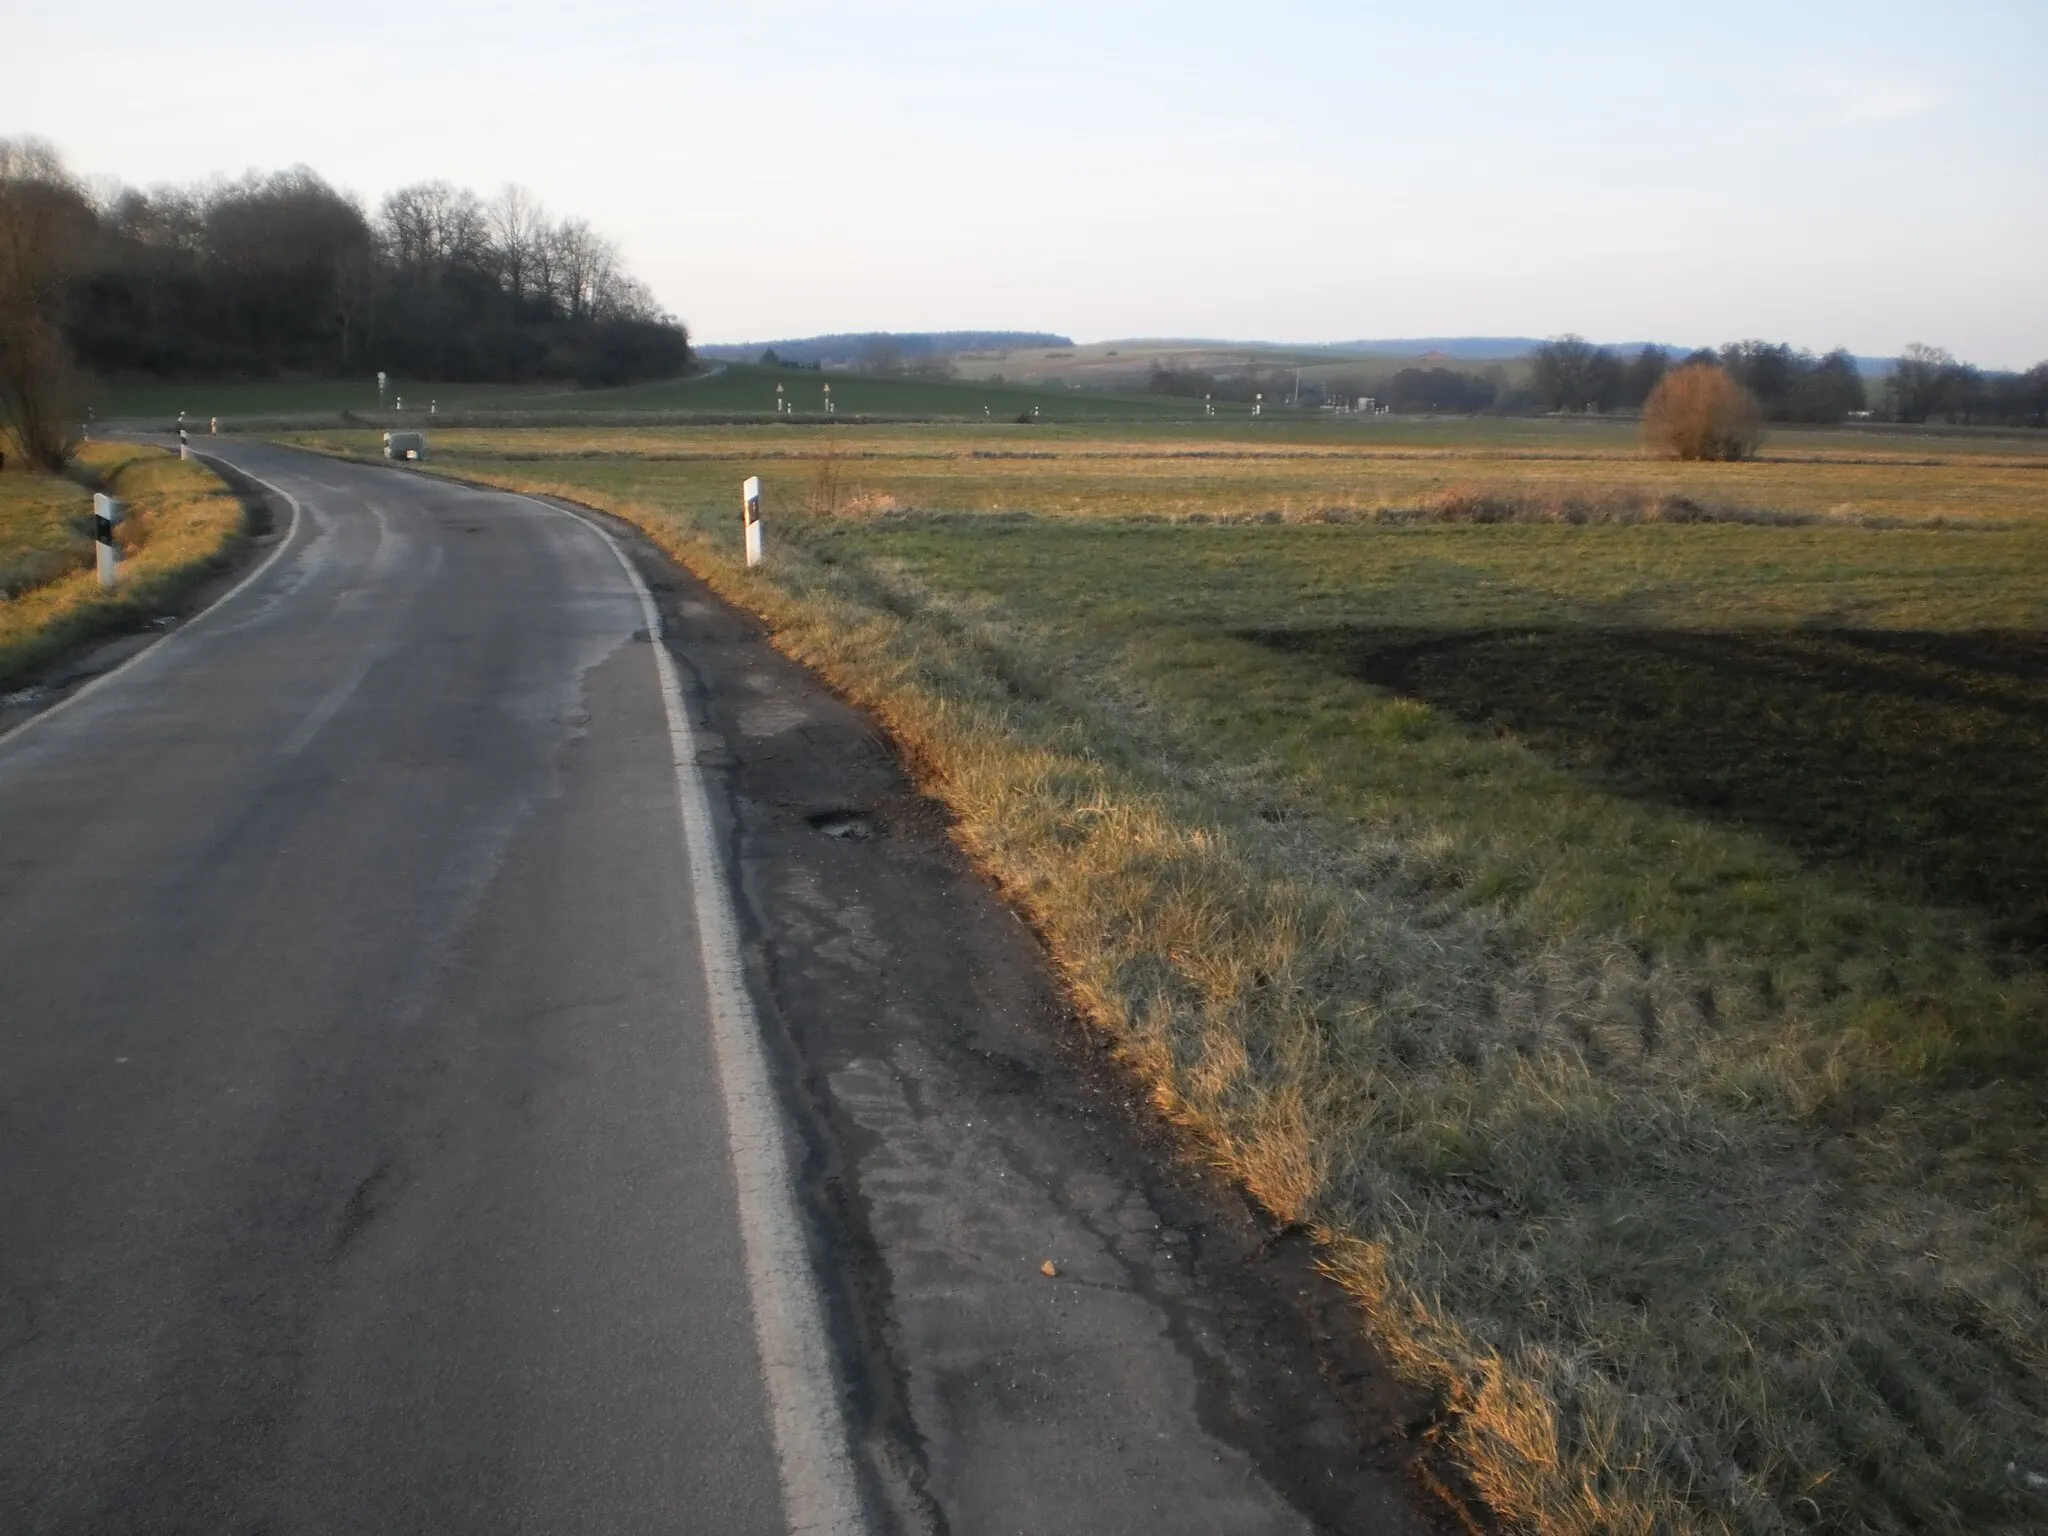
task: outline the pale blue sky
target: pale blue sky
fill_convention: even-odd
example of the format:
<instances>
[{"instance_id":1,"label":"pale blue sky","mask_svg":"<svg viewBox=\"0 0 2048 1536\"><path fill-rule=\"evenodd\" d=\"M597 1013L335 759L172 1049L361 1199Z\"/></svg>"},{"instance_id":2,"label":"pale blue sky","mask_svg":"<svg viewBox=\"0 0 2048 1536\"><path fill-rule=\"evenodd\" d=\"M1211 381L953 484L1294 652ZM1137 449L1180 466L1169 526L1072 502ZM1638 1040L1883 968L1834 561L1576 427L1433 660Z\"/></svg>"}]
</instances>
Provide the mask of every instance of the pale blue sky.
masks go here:
<instances>
[{"instance_id":1,"label":"pale blue sky","mask_svg":"<svg viewBox=\"0 0 2048 1536\"><path fill-rule=\"evenodd\" d=\"M180 7L98 0L87 11L15 0L0 131L49 137L79 169L145 183L304 162L370 202L405 181L441 176L489 191L512 179L617 237L634 268L704 341L758 339L848 328L1046 327L1087 339L1158 334L1328 340L1377 335L1553 333L1711 343L1752 335L1879 354L1922 340L1994 366L2031 365L2048 347L2048 4L1271 4L773 0L767 4L429 3L364 11L233 0Z\"/></svg>"}]
</instances>

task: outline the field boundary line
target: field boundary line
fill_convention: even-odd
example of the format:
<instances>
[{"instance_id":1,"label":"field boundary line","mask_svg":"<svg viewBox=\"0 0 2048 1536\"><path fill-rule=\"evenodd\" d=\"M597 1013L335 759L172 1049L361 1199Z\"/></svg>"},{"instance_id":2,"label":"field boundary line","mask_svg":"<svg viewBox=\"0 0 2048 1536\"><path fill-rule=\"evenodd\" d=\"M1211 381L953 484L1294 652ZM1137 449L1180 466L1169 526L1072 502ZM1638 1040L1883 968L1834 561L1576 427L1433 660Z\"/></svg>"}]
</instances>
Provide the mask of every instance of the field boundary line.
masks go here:
<instances>
[{"instance_id":1,"label":"field boundary line","mask_svg":"<svg viewBox=\"0 0 2048 1536\"><path fill-rule=\"evenodd\" d=\"M160 635L120 663L85 682L53 704L0 733L0 746L5 746L38 725L58 715L146 659L161 655L167 645L216 613L269 570L294 542L302 522L300 503L288 491L236 465L235 470L283 498L292 512L284 538L249 572L179 626ZM207 463L210 456L196 451L194 456Z\"/></svg>"}]
</instances>

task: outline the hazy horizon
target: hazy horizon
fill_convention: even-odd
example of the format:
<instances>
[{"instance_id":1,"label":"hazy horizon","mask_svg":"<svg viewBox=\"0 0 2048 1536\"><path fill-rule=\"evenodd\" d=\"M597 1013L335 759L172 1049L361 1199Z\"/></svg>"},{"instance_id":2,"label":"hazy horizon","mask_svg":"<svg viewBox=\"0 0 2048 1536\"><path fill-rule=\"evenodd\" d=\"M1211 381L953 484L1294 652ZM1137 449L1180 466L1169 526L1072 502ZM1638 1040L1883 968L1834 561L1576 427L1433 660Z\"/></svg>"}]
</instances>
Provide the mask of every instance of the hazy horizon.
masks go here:
<instances>
[{"instance_id":1,"label":"hazy horizon","mask_svg":"<svg viewBox=\"0 0 2048 1536\"><path fill-rule=\"evenodd\" d=\"M868 330L1049 329L1083 340L1204 335L1311 345L1367 337L1582 334L1599 341L1671 336L1711 344L1752 336L1879 357L1923 341L1989 367L2025 367L2048 356L2048 97L2032 80L2048 50L2048 11L1986 0L1927 14L1907 6L1718 7L1708 30L1690 10L1582 4L1563 14L1481 4L1448 20L1392 7L1307 4L1267 17L1211 5L1044 6L982 15L918 0L854 6L790 0L770 13L604 0L563 18L526 0L419 7L400 26L338 25L327 15L227 0L173 29L134 0L107 0L83 42L76 20L43 7L13 24L16 68L0 133L47 137L77 172L145 185L305 164L371 206L398 185L440 177L490 193L509 181L612 235L660 300L709 343Z\"/></svg>"}]
</instances>

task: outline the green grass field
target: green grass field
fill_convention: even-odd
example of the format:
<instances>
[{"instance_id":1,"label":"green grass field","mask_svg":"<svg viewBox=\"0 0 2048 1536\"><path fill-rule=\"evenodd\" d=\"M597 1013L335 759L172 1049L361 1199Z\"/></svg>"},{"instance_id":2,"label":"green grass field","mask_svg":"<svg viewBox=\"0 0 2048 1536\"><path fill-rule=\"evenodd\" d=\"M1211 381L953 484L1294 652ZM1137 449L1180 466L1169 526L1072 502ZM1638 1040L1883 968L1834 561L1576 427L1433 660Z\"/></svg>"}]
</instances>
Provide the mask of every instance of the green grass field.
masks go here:
<instances>
[{"instance_id":1,"label":"green grass field","mask_svg":"<svg viewBox=\"0 0 2048 1536\"><path fill-rule=\"evenodd\" d=\"M1444 1394L1447 1437L1502 1518L1551 1531L2024 1531L2048 1525L2035 1473L2048 1474L2048 852L2048 462L2039 439L1784 436L1754 465L1646 462L1605 424L1409 424L1368 440L1312 424L1029 429L881 428L802 436L767 428L442 434L436 468L572 497L635 518L889 726L980 860L1041 931L1076 997L1171 1113L1282 1220L1309 1224L1404 1366ZM738 567L737 479L755 469L767 480L772 560L759 572ZM1588 510L1664 507L1676 496L1697 520L1571 521ZM329 451L367 452L367 436L328 434Z\"/></svg>"},{"instance_id":2,"label":"green grass field","mask_svg":"<svg viewBox=\"0 0 2048 1536\"><path fill-rule=\"evenodd\" d=\"M1055 381L1098 387L1142 388L1154 367L1234 376L1249 370L1276 376L1287 386L1297 374L1303 386L1363 386L1369 394L1403 368L1444 365L1472 371L1496 366L1508 381L1525 381L1530 367L1527 358L1454 362L1403 355L1361 353L1336 357L1324 349L1280 344L1236 344L1189 341L1128 339L1055 348L1017 347L966 355L957 360L963 374L978 377L1000 376L1014 381L1039 383Z\"/></svg>"},{"instance_id":3,"label":"green grass field","mask_svg":"<svg viewBox=\"0 0 2048 1536\"><path fill-rule=\"evenodd\" d=\"M374 375L360 380L251 381L116 384L103 385L90 396L97 420L171 420L182 410L197 428L216 415L226 421L253 418L336 416L345 410L374 416L379 403ZM424 411L430 401L438 401L441 410L503 408L550 391L530 386L439 384L427 381L396 380L390 394L404 398L409 412Z\"/></svg>"},{"instance_id":4,"label":"green grass field","mask_svg":"<svg viewBox=\"0 0 2048 1536\"><path fill-rule=\"evenodd\" d=\"M408 425L435 404L438 416L461 419L509 414L542 417L606 413L725 416L775 413L777 382L797 415L821 415L828 383L839 415L1011 421L1036 409L1041 421L1165 420L1201 416L1201 404L1138 394L840 374L731 365L690 378L611 388L572 389L554 385L480 385L392 379L384 415L379 413L375 379L110 385L100 388L92 402L100 421L170 420L181 410L198 426L217 416L227 423L339 416L344 411L385 422L397 400L403 399Z\"/></svg>"},{"instance_id":5,"label":"green grass field","mask_svg":"<svg viewBox=\"0 0 2048 1536\"><path fill-rule=\"evenodd\" d=\"M1152 396L908 378L892 378L735 364L709 377L556 396L551 401L584 410L773 414L778 383L793 410L798 414L822 415L827 384L839 415L923 416L1011 422L1036 408L1042 421L1160 420L1201 414L1199 405Z\"/></svg>"}]
</instances>

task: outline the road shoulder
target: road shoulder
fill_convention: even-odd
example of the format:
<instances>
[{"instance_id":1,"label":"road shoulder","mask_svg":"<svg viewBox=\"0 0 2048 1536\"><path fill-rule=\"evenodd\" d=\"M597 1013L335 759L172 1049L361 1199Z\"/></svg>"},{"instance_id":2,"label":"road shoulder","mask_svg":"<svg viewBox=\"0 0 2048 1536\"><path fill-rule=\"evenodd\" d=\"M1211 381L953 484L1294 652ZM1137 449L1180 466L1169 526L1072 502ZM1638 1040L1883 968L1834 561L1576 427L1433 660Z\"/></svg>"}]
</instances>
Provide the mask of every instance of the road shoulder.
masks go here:
<instances>
[{"instance_id":1,"label":"road shoulder","mask_svg":"<svg viewBox=\"0 0 2048 1536\"><path fill-rule=\"evenodd\" d=\"M873 1493L903 1529L1182 1530L1198 1508L1206 1531L1410 1532L1465 1523L1445 1497L1429 1397L1403 1385L1358 1332L1354 1302L1319 1272L1305 1234L1275 1229L1186 1145L1068 1004L1038 942L953 844L946 810L918 792L875 724L774 648L761 622L726 605L623 521L576 509L604 523L630 552L661 606L731 867L749 978L801 1142L800 1193L820 1241L833 1329L852 1368L854 1439Z\"/></svg>"}]
</instances>

